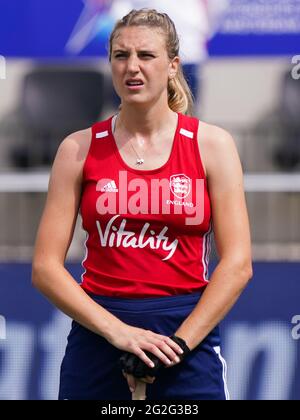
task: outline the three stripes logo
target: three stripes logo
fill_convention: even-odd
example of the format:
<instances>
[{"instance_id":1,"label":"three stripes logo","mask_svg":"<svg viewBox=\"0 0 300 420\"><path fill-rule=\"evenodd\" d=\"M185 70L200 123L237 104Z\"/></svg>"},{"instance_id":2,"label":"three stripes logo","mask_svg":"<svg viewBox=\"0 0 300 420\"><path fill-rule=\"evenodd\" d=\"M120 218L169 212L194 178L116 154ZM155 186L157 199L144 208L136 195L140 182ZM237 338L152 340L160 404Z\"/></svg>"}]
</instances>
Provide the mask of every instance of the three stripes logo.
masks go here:
<instances>
[{"instance_id":1,"label":"three stripes logo","mask_svg":"<svg viewBox=\"0 0 300 420\"><path fill-rule=\"evenodd\" d=\"M118 192L118 189L116 184L114 180L112 180L102 187L100 191L103 192Z\"/></svg>"}]
</instances>

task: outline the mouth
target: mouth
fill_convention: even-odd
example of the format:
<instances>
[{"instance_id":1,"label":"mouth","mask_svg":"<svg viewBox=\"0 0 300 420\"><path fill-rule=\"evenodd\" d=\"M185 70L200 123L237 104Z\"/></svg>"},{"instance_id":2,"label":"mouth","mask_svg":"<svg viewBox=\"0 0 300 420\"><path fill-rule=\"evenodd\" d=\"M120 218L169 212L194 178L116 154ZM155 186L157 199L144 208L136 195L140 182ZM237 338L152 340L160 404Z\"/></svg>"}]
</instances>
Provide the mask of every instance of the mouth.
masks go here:
<instances>
[{"instance_id":1,"label":"mouth","mask_svg":"<svg viewBox=\"0 0 300 420\"><path fill-rule=\"evenodd\" d=\"M143 81L139 79L128 79L125 84L128 89L134 91L142 89L144 85Z\"/></svg>"}]
</instances>

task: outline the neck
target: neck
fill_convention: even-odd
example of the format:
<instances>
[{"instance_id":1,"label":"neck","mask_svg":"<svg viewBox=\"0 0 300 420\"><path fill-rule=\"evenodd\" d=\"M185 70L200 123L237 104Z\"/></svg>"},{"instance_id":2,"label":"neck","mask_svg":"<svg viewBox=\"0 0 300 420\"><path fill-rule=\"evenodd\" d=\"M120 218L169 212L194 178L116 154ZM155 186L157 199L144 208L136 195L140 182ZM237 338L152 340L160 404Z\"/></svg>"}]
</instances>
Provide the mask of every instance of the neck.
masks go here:
<instances>
[{"instance_id":1,"label":"neck","mask_svg":"<svg viewBox=\"0 0 300 420\"><path fill-rule=\"evenodd\" d=\"M125 128L126 131L132 135L132 137L141 136L145 138L150 138L160 131L165 127L169 127L174 124L174 120L177 119L177 115L167 106L163 107L155 107L144 109L137 108L126 104L126 106L122 106L117 123L116 129L121 128Z\"/></svg>"}]
</instances>

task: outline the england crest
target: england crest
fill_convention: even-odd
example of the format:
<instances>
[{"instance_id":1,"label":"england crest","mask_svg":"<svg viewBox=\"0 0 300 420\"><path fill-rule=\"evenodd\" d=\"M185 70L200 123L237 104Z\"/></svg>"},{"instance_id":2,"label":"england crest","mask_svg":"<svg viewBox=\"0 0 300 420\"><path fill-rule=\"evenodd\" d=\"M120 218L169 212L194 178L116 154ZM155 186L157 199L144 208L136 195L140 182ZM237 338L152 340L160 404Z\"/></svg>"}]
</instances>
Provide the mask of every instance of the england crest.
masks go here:
<instances>
[{"instance_id":1,"label":"england crest","mask_svg":"<svg viewBox=\"0 0 300 420\"><path fill-rule=\"evenodd\" d=\"M188 177L184 174L175 174L177 175L172 175L170 178L170 188L172 192L177 198L182 199L188 196L190 192L191 186L191 181L189 177Z\"/></svg>"}]
</instances>

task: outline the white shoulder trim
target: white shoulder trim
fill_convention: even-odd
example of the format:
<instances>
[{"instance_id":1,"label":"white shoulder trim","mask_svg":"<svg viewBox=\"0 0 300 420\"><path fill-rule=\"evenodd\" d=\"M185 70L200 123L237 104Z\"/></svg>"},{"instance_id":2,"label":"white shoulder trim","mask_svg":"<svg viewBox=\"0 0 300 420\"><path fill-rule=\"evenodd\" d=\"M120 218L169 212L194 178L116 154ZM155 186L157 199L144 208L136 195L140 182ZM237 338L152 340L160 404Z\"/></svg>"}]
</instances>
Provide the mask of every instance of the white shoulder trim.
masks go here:
<instances>
[{"instance_id":1,"label":"white shoulder trim","mask_svg":"<svg viewBox=\"0 0 300 420\"><path fill-rule=\"evenodd\" d=\"M110 134L109 133L107 130L103 132L96 133L96 137L97 139L101 139L106 137Z\"/></svg>"},{"instance_id":2,"label":"white shoulder trim","mask_svg":"<svg viewBox=\"0 0 300 420\"><path fill-rule=\"evenodd\" d=\"M191 139L195 138L194 137L194 133L183 128L180 129L180 134L181 134Z\"/></svg>"}]
</instances>

